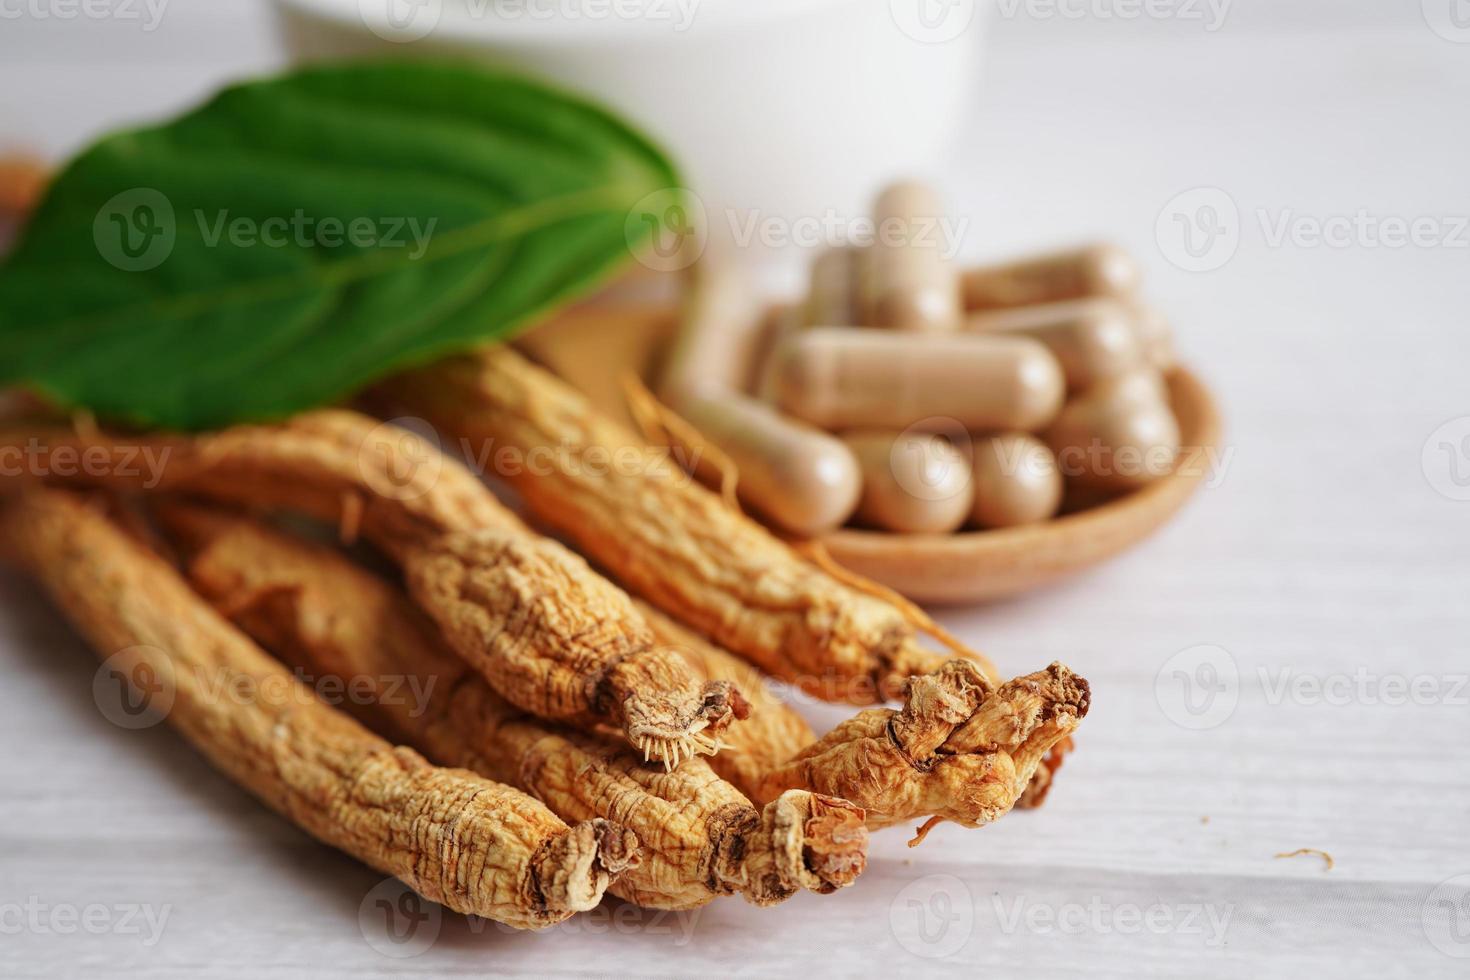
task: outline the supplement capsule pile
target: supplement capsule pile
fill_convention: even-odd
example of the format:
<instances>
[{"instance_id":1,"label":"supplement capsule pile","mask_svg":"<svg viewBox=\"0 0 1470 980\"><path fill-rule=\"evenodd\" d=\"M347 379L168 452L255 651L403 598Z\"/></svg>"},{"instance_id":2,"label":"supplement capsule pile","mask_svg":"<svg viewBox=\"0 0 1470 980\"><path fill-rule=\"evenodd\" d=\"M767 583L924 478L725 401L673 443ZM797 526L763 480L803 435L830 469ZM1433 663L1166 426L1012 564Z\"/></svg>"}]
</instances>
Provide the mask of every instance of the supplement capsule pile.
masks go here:
<instances>
[{"instance_id":1,"label":"supplement capsule pile","mask_svg":"<svg viewBox=\"0 0 1470 980\"><path fill-rule=\"evenodd\" d=\"M1016 526L1049 520L1064 508L1136 489L1170 473L1181 447L1164 375L1175 366L1168 322L1138 299L1139 269L1132 258L1115 246L1100 244L963 271L952 263L934 230L942 213L937 194L921 183L900 183L883 190L874 206L875 241L826 249L812 262L808 295L795 307L767 317L734 269L700 268L657 392L735 470L740 503L786 534L812 538L849 525L899 533L932 534Z\"/></svg>"}]
</instances>

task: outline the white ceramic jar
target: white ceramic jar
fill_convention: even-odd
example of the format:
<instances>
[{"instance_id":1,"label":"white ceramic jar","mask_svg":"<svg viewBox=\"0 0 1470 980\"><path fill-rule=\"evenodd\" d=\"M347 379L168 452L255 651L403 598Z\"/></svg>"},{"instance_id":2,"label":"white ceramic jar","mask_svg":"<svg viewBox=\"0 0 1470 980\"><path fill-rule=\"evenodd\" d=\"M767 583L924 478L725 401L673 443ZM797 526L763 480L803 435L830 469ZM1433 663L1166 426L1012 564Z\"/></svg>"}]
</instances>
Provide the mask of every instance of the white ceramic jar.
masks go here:
<instances>
[{"instance_id":1,"label":"white ceramic jar","mask_svg":"<svg viewBox=\"0 0 1470 980\"><path fill-rule=\"evenodd\" d=\"M289 50L298 59L361 54L458 54L520 69L594 97L628 117L670 150L705 207L711 249L732 250L762 263L843 231L867 212L871 196L880 183L901 176L928 176L941 168L976 82L984 4L974 0L276 0Z\"/></svg>"}]
</instances>

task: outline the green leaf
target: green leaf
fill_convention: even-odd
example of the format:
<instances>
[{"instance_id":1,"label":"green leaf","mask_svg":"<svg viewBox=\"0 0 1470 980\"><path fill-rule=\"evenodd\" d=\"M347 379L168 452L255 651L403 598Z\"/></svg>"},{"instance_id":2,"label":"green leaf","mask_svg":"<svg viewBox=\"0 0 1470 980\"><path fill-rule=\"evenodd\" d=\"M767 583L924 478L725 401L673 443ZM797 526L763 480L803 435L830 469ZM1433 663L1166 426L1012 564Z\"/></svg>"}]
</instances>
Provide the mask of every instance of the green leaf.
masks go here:
<instances>
[{"instance_id":1,"label":"green leaf","mask_svg":"<svg viewBox=\"0 0 1470 980\"><path fill-rule=\"evenodd\" d=\"M515 77L457 64L394 61L326 66L227 89L202 107L164 126L112 135L86 151L59 175L0 274L0 384L24 383L63 405L134 424L194 429L275 418L338 399L392 371L507 335L612 274L644 235L626 219L640 199L679 187L672 165L636 131L590 103Z\"/></svg>"}]
</instances>

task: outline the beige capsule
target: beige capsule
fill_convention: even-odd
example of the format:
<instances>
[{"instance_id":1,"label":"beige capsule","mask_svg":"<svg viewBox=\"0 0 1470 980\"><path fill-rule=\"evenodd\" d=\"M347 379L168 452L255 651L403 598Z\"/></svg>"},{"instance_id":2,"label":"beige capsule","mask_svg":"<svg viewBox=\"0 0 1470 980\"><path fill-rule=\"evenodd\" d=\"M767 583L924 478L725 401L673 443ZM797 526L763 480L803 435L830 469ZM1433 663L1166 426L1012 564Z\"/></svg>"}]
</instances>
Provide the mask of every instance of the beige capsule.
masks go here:
<instances>
[{"instance_id":1,"label":"beige capsule","mask_svg":"<svg viewBox=\"0 0 1470 980\"><path fill-rule=\"evenodd\" d=\"M1180 430L1175 416L1166 402L1150 394L1148 373L1140 373L1114 383L1105 383L1069 402L1044 437L1055 454L1064 477L1082 487L1107 490L1132 490L1168 475L1180 449Z\"/></svg>"},{"instance_id":2,"label":"beige capsule","mask_svg":"<svg viewBox=\"0 0 1470 980\"><path fill-rule=\"evenodd\" d=\"M1138 331L1129 309L1114 300L1101 298L1069 301L972 314L965 321L966 330L983 333L1013 333L1031 337L1045 344L1060 362L1070 388L1080 389L1139 366L1145 358Z\"/></svg>"},{"instance_id":3,"label":"beige capsule","mask_svg":"<svg viewBox=\"0 0 1470 980\"><path fill-rule=\"evenodd\" d=\"M1101 296L1128 297L1136 291L1140 278L1139 265L1125 250L1109 244L1095 244L1076 249L1042 255L1002 264L968 269L960 275L964 307L970 311L1001 309Z\"/></svg>"},{"instance_id":4,"label":"beige capsule","mask_svg":"<svg viewBox=\"0 0 1470 980\"><path fill-rule=\"evenodd\" d=\"M662 375L660 393L677 414L699 431L701 436L731 460L739 474L738 491L741 500L786 531L805 537L825 533L843 524L855 508L861 488L856 461L843 441L790 419L745 393L751 383L763 338L770 338L766 318L747 279L733 266L709 265L702 267L686 305L684 319Z\"/></svg>"},{"instance_id":5,"label":"beige capsule","mask_svg":"<svg viewBox=\"0 0 1470 980\"><path fill-rule=\"evenodd\" d=\"M750 381L745 393L752 394L759 400L769 402L773 400L770 394L773 354L785 338L803 327L803 312L801 308L790 304L783 304L772 307L761 329L754 345L754 359L749 372Z\"/></svg>"},{"instance_id":6,"label":"beige capsule","mask_svg":"<svg viewBox=\"0 0 1470 980\"><path fill-rule=\"evenodd\" d=\"M960 294L957 273L946 254L941 222L944 211L939 195L930 186L916 182L900 182L889 186L878 196L874 209L875 240L864 257L858 288L863 325L918 331L957 329L961 318ZM823 325L846 325L836 321Z\"/></svg>"},{"instance_id":7,"label":"beige capsule","mask_svg":"<svg viewBox=\"0 0 1470 980\"><path fill-rule=\"evenodd\" d=\"M739 473L738 488L739 498L762 516L791 534L810 538L830 531L846 522L856 507L863 487L858 464L850 448L842 440L784 416L769 405L736 391L688 397L677 407L683 418L731 459Z\"/></svg>"},{"instance_id":8,"label":"beige capsule","mask_svg":"<svg viewBox=\"0 0 1470 980\"><path fill-rule=\"evenodd\" d=\"M1099 382L1085 392L1089 397L1127 401L1148 406L1168 407L1170 403L1170 394L1167 381L1157 369L1146 365L1137 367Z\"/></svg>"},{"instance_id":9,"label":"beige capsule","mask_svg":"<svg viewBox=\"0 0 1470 980\"><path fill-rule=\"evenodd\" d=\"M1048 424L1061 408L1065 387L1061 366L1043 344L1025 337L954 334L917 334L831 327L810 329L786 338L774 354L771 389L778 405L788 413L827 430L933 428L956 427L972 430L1036 430Z\"/></svg>"},{"instance_id":10,"label":"beige capsule","mask_svg":"<svg viewBox=\"0 0 1470 980\"><path fill-rule=\"evenodd\" d=\"M947 533L958 529L970 514L972 499L970 468L963 455L944 437L923 432L863 431L844 434L844 440L857 457L862 475L862 495L855 514L862 523L884 530L900 533Z\"/></svg>"},{"instance_id":11,"label":"beige capsule","mask_svg":"<svg viewBox=\"0 0 1470 980\"><path fill-rule=\"evenodd\" d=\"M1156 308L1142 303L1132 305L1133 321L1145 359L1152 367L1165 372L1172 370L1177 362L1173 333L1167 317Z\"/></svg>"},{"instance_id":12,"label":"beige capsule","mask_svg":"<svg viewBox=\"0 0 1470 980\"><path fill-rule=\"evenodd\" d=\"M665 401L676 407L689 395L745 389L751 384L766 317L752 284L736 265L705 263L696 268L694 284L686 296L680 326L666 356L660 378L659 393Z\"/></svg>"},{"instance_id":13,"label":"beige capsule","mask_svg":"<svg viewBox=\"0 0 1470 980\"><path fill-rule=\"evenodd\" d=\"M859 326L858 293L859 270L864 263L861 257L864 250L855 245L841 245L824 250L811 263L808 294L802 309L802 323L807 326Z\"/></svg>"},{"instance_id":14,"label":"beige capsule","mask_svg":"<svg viewBox=\"0 0 1470 980\"><path fill-rule=\"evenodd\" d=\"M1023 433L1007 433L976 440L973 463L973 505L970 516L974 523L983 528L1002 528L1042 522L1055 515L1062 501L1064 485L1055 455L1042 441Z\"/></svg>"}]
</instances>

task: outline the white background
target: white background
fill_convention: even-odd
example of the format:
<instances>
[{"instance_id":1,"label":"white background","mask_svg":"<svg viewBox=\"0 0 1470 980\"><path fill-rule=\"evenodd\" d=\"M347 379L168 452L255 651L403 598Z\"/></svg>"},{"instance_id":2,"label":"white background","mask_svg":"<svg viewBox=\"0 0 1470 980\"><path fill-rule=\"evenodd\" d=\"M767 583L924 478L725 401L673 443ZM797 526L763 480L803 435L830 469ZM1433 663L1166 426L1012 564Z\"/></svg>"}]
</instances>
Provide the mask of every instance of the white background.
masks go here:
<instances>
[{"instance_id":1,"label":"white background","mask_svg":"<svg viewBox=\"0 0 1470 980\"><path fill-rule=\"evenodd\" d=\"M1470 877L1436 893L1437 884L1470 872L1470 556L1470 420L1470 235L1452 219L1470 214L1470 46L1435 34L1419 4L1238 0L1218 32L1183 20L999 17L988 39L985 77L946 190L972 222L965 250L982 257L1104 234L1134 249L1147 265L1150 294L1174 317L1185 358L1215 386L1228 419L1229 464L1175 524L1124 558L1061 587L998 607L945 612L945 621L1018 673L1061 658L1093 681L1094 708L1048 806L976 832L945 825L911 852L900 829L876 835L867 874L839 896L804 895L772 912L726 900L684 920L633 911L579 918L544 935L510 935L448 914L421 956L390 960L365 941L358 910L380 876L313 842L214 773L167 729L125 733L101 717L90 695L95 662L28 585L0 578L0 974L176 977L406 974L825 975L831 972L1005 976L1465 976L1470 969ZM156 32L105 20L0 19L0 147L64 155L105 128L177 110L222 81L279 63L266 10L245 0L173 0ZM1239 251L1212 271L1185 272L1174 211L1200 222L1199 201L1234 205L1222 226ZM121 927L62 934L49 913L88 905L142 905L167 918L157 943ZM1362 212L1364 227L1339 246L1271 238L1283 219L1292 228ZM1207 654L1225 687L1204 715L1189 715L1176 668L1195 678ZM1382 221L1428 217L1446 242L1391 248L1377 242ZM1313 857L1273 858L1301 846L1331 851L1336 869ZM1397 683L1419 679L1420 703L1403 703ZM811 714L823 726L844 714L823 708Z\"/></svg>"}]
</instances>

